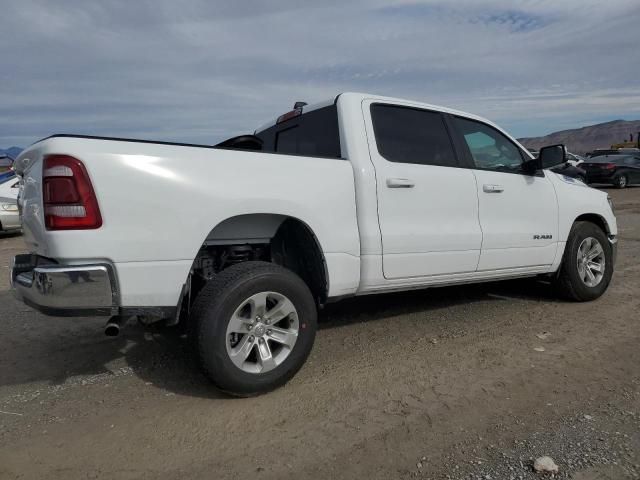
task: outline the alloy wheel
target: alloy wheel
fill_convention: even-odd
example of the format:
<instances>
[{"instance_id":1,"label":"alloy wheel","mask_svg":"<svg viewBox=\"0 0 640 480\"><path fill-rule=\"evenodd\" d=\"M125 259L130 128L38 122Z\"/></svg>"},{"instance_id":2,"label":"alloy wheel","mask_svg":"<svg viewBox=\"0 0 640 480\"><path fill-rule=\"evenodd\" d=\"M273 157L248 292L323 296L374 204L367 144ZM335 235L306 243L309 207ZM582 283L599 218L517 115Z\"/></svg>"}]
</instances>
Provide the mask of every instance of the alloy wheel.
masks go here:
<instances>
[{"instance_id":1,"label":"alloy wheel","mask_svg":"<svg viewBox=\"0 0 640 480\"><path fill-rule=\"evenodd\" d=\"M598 240L592 237L586 237L580 244L577 254L577 265L579 277L586 286L591 287L596 287L602 280L604 276L606 263L604 249Z\"/></svg>"},{"instance_id":2,"label":"alloy wheel","mask_svg":"<svg viewBox=\"0 0 640 480\"><path fill-rule=\"evenodd\" d=\"M298 313L293 303L284 295L274 292L261 292L253 295L242 302L235 311L228 323L226 334L226 351L234 365L246 373L262 374L272 370L282 364L290 354L297 340L299 331Z\"/></svg>"}]
</instances>

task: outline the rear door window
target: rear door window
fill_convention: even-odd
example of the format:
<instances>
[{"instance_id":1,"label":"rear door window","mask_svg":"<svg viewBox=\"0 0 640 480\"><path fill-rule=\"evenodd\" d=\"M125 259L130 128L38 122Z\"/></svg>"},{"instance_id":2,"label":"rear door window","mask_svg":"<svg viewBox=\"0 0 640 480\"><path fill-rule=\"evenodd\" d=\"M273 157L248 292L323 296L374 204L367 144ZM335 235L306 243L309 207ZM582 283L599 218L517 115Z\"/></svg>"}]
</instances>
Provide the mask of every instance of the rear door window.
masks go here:
<instances>
[{"instance_id":1,"label":"rear door window","mask_svg":"<svg viewBox=\"0 0 640 480\"><path fill-rule=\"evenodd\" d=\"M370 109L377 148L381 156L391 162L453 167L458 166L452 143L441 113L408 107L383 104L373 104Z\"/></svg>"}]
</instances>

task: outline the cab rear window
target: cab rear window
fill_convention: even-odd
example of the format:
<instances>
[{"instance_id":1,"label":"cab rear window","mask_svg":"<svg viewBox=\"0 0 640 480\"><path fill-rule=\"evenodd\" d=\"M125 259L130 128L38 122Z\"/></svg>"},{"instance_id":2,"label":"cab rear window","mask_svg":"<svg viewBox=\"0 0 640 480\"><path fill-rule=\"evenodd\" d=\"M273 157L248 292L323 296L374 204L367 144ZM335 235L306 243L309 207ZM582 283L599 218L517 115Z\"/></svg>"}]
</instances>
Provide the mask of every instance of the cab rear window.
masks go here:
<instances>
[{"instance_id":1,"label":"cab rear window","mask_svg":"<svg viewBox=\"0 0 640 480\"><path fill-rule=\"evenodd\" d=\"M337 109L335 105L329 106L320 108L289 119L273 126L256 134L263 142L262 151L289 154L320 157L341 158L341 153Z\"/></svg>"}]
</instances>

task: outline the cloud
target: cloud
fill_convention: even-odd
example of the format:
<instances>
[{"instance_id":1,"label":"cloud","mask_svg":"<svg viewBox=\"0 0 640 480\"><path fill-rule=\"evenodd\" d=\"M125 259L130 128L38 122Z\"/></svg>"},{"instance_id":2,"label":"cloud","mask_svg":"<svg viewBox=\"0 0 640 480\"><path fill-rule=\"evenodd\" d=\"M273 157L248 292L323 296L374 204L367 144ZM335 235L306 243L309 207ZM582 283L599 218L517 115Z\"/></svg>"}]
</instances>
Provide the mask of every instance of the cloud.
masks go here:
<instances>
[{"instance_id":1,"label":"cloud","mask_svg":"<svg viewBox=\"0 0 640 480\"><path fill-rule=\"evenodd\" d=\"M507 10L502 12L480 15L477 20L488 25L495 24L508 27L511 32L528 32L542 28L552 23L552 19L537 15L532 15L522 11Z\"/></svg>"},{"instance_id":2,"label":"cloud","mask_svg":"<svg viewBox=\"0 0 640 480\"><path fill-rule=\"evenodd\" d=\"M489 117L519 136L543 134L556 128L583 124L604 119L640 117L638 58L640 5L635 1L521 0L389 2L376 0L305 2L291 0L226 2L200 0L176 2L165 0L131 2L118 0L100 2L25 0L3 4L3 27L0 32L0 146L24 145L55 132L138 137L209 144L250 130L290 108L295 100L313 102L329 98L342 91L367 91L446 105Z\"/></svg>"},{"instance_id":3,"label":"cloud","mask_svg":"<svg viewBox=\"0 0 640 480\"><path fill-rule=\"evenodd\" d=\"M378 11L384 15L433 21L435 19L449 23L462 24L466 23L475 24L482 24L489 26L507 27L512 32L524 32L534 30L548 25L554 21L553 16L532 13L522 10L505 9L503 5L484 4L479 7L477 3L473 5L466 3L460 9L460 4L444 3L408 3L382 7Z\"/></svg>"}]
</instances>

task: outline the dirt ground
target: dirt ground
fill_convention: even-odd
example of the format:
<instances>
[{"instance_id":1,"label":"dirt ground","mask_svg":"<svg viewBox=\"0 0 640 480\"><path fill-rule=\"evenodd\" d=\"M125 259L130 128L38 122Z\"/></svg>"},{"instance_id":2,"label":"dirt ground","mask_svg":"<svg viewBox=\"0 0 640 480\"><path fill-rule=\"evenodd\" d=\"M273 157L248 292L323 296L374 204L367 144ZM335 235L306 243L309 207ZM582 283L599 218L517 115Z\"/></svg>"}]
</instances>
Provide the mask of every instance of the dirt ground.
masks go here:
<instances>
[{"instance_id":1,"label":"dirt ground","mask_svg":"<svg viewBox=\"0 0 640 480\"><path fill-rule=\"evenodd\" d=\"M177 336L146 331L134 324L116 339L103 336L104 319L44 317L14 300L8 288L8 266L11 256L24 250L20 235L0 238L0 478L129 479L345 478L390 479L537 479L531 468L533 458L549 454L561 468L556 478L591 480L640 479L640 187L619 191L610 190L618 212L620 247L617 268L610 290L596 302L580 304L556 300L546 285L529 280L430 290L349 300L329 306L322 312L320 329L310 360L287 386L270 394L252 399L231 399L216 392L193 366L184 341Z\"/></svg>"}]
</instances>

